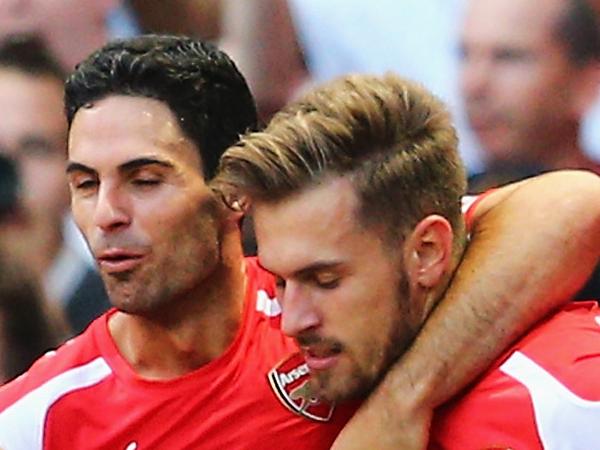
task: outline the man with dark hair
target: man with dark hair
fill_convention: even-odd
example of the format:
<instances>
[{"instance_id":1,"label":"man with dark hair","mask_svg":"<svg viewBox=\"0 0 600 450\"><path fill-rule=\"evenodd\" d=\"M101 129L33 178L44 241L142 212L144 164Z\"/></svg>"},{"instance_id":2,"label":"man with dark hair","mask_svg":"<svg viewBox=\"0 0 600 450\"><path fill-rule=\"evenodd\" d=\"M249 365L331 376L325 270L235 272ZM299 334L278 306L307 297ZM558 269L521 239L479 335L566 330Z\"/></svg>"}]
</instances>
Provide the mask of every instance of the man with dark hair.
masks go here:
<instances>
[{"instance_id":1,"label":"man with dark hair","mask_svg":"<svg viewBox=\"0 0 600 450\"><path fill-rule=\"evenodd\" d=\"M38 276L46 298L53 303L56 309L64 311L70 326L75 332L81 331L96 317L108 308L108 300L100 278L92 266L68 213L68 192L64 177L65 150L67 126L63 113L63 87L65 74L39 38L29 35L11 37L0 43L0 107L5 113L0 124L0 152L11 157L17 164L22 181L24 225L14 229L14 235L7 239L10 251L19 256L27 268Z\"/></svg>"},{"instance_id":2,"label":"man with dark hair","mask_svg":"<svg viewBox=\"0 0 600 450\"><path fill-rule=\"evenodd\" d=\"M44 448L133 448L327 449L354 410L351 406L337 407L307 396L308 369L293 339L283 336L279 327L281 309L274 296L274 279L252 259L243 260L238 223L241 213L228 210L211 185L219 157L240 135L255 127L256 117L253 101L245 81L229 58L209 44L183 37L146 36L107 45L78 66L66 83L66 113L70 124L67 168L73 214L99 266L114 309L96 320L86 331L52 355L41 359L22 377L0 390L0 447L10 450ZM475 356L454 371L467 378L487 365L487 360L533 320L561 302L584 280L592 256L585 253L589 223L581 220L571 227L573 237L566 246L548 248L546 239L565 237L560 216L541 219L530 213L530 221L544 232L521 240L526 257L553 257L556 264L533 271L528 279L552 281L560 268L567 281L543 302L528 302L533 293L510 270L510 282L490 291L493 301L473 309L478 313L497 317L501 326L480 342ZM475 214L474 221L492 234L475 240L473 257L466 256L463 269L479 277L509 277L505 258L495 257L495 270L490 272L478 250L484 252L515 238L506 225L515 206L530 207L530 189L482 217ZM418 373L424 369L423 391L406 384L395 392L406 393L405 404L413 405L430 388L439 397L455 387L445 373L446 362L430 364L429 346L438 347L426 334L408 364ZM471 309L469 286L461 278L449 291L451 312L459 304ZM469 336L451 341L451 349L439 348L440 353L459 351L464 343L479 337L478 320L472 318L465 323ZM581 211L580 201L559 206L566 185L558 184L554 212ZM582 271L575 271L565 263L575 251L581 252ZM514 302L506 301L506 289L514 295ZM571 183L568 188L581 190L581 183ZM546 215L545 202L536 200Z\"/></svg>"},{"instance_id":3,"label":"man with dark hair","mask_svg":"<svg viewBox=\"0 0 600 450\"><path fill-rule=\"evenodd\" d=\"M41 448L168 448L296 448L299 442L310 448L327 448L351 412L320 405L307 405L296 414L281 404L268 382L267 373L298 351L291 339L284 338L276 325L273 279L251 260L243 260L238 226L239 214L231 214L208 185L221 153L243 133L256 127L255 106L246 83L231 60L212 45L184 37L146 36L109 44L82 62L66 82L65 105L69 124L68 163L67 169L73 215L97 261L114 309L95 321L85 332L52 355L40 359L26 374L0 391L0 447L11 450ZM294 382L302 364L292 360L286 371Z\"/></svg>"},{"instance_id":4,"label":"man with dark hair","mask_svg":"<svg viewBox=\"0 0 600 450\"><path fill-rule=\"evenodd\" d=\"M214 176L220 155L224 149L238 138L239 133L256 126L256 113L253 99L244 79L238 72L233 63L224 53L204 42L190 38L162 36L153 38L141 37L109 44L81 63L67 81L65 91L65 104L67 120L71 127L76 111L109 95L123 95L154 98L166 103L179 120L179 125L200 151L202 160L202 170L207 180Z\"/></svg>"},{"instance_id":5,"label":"man with dark hair","mask_svg":"<svg viewBox=\"0 0 600 450\"><path fill-rule=\"evenodd\" d=\"M385 77L349 76L316 89L279 112L263 132L248 135L223 155L218 182L229 200L250 204L254 216L260 264L277 276L277 296L282 308L282 331L297 340L312 377L307 391L316 398L337 401L362 398L375 389L394 362L406 352L443 295L455 274L466 246L467 232L461 212L461 200L466 188L465 172L458 156L456 135L444 106L423 88L391 74ZM438 412L433 422L431 448L480 449L484 448L545 449L599 448L600 440L592 424L600 419L600 388L596 382L600 372L600 310L595 302L571 304L533 329L504 355L468 392ZM333 448L411 448L391 439L397 434L392 418L381 431L365 428L351 440L340 440ZM594 261L600 255L600 211L596 205L588 243ZM600 180L593 174L547 174L547 180L582 176L589 181L597 203ZM366 405L373 410L377 401Z\"/></svg>"}]
</instances>

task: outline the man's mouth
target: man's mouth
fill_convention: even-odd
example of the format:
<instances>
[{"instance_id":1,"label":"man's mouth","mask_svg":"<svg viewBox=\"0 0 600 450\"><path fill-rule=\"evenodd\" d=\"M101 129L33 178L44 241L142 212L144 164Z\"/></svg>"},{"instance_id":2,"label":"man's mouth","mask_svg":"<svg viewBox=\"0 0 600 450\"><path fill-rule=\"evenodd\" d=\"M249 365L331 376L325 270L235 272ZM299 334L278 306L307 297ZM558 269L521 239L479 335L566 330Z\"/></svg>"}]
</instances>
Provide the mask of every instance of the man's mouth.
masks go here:
<instances>
[{"instance_id":1,"label":"man's mouth","mask_svg":"<svg viewBox=\"0 0 600 450\"><path fill-rule=\"evenodd\" d=\"M111 274L115 274L132 271L140 265L145 255L142 253L125 249L110 249L102 252L96 257L100 269L106 273Z\"/></svg>"},{"instance_id":2,"label":"man's mouth","mask_svg":"<svg viewBox=\"0 0 600 450\"><path fill-rule=\"evenodd\" d=\"M308 367L312 371L319 371L331 369L337 362L342 352L341 346L337 345L333 345L329 346L312 346L302 347L302 352Z\"/></svg>"}]
</instances>

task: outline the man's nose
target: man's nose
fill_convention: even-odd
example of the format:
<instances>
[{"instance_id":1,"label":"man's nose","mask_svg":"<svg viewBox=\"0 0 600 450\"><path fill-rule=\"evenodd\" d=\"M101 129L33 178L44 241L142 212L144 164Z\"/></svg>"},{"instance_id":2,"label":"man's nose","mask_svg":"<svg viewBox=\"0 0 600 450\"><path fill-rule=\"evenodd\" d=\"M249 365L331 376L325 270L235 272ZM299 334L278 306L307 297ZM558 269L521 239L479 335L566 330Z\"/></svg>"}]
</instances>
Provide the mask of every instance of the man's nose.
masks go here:
<instances>
[{"instance_id":1,"label":"man's nose","mask_svg":"<svg viewBox=\"0 0 600 450\"><path fill-rule=\"evenodd\" d=\"M468 57L463 60L461 70L461 87L463 95L466 99L471 99L480 97L485 94L489 81L492 68L490 63L486 59L478 57Z\"/></svg>"},{"instance_id":2,"label":"man's nose","mask_svg":"<svg viewBox=\"0 0 600 450\"><path fill-rule=\"evenodd\" d=\"M316 306L308 289L301 284L293 281L288 281L282 295L284 297L280 300L282 308L282 317L281 326L284 333L289 336L294 337L309 329L317 327L320 323L319 315Z\"/></svg>"},{"instance_id":3,"label":"man's nose","mask_svg":"<svg viewBox=\"0 0 600 450\"><path fill-rule=\"evenodd\" d=\"M102 185L99 190L97 201L94 213L94 224L99 228L105 232L109 232L117 230L127 226L131 223L131 217L124 194L120 192L119 188L115 186Z\"/></svg>"}]
</instances>

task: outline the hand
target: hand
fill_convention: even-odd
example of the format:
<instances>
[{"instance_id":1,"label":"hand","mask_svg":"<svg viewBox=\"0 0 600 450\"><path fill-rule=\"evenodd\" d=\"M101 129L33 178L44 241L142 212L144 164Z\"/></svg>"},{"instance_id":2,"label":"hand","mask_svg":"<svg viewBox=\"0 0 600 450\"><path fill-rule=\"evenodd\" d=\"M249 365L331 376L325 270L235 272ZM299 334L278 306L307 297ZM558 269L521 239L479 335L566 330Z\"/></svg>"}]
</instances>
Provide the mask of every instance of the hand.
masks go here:
<instances>
[{"instance_id":1,"label":"hand","mask_svg":"<svg viewBox=\"0 0 600 450\"><path fill-rule=\"evenodd\" d=\"M331 448L333 450L426 450L429 437L429 431L433 413L433 409L423 408L411 408L407 407L402 410L384 390L379 389L375 391L356 413L339 435Z\"/></svg>"}]
</instances>

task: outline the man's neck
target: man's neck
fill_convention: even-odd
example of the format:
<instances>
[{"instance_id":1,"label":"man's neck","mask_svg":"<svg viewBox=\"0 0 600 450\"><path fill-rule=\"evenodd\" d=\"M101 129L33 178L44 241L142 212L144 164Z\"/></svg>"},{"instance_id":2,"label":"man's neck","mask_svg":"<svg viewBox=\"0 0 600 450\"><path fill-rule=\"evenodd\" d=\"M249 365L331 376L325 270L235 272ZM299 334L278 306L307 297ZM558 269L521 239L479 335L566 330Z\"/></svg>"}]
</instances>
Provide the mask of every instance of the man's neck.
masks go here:
<instances>
[{"instance_id":1,"label":"man's neck","mask_svg":"<svg viewBox=\"0 0 600 450\"><path fill-rule=\"evenodd\" d=\"M579 147L575 147L571 152L559 153L549 162L548 168L552 170L565 169L584 169L591 170L597 173L600 173L600 164L588 157Z\"/></svg>"},{"instance_id":2,"label":"man's neck","mask_svg":"<svg viewBox=\"0 0 600 450\"><path fill-rule=\"evenodd\" d=\"M599 167L598 163L594 161L584 152L579 143L579 124L573 124L572 126L559 130L554 130L550 138L546 140L546 144L540 145L534 149L527 149L523 151L523 155L528 155L528 159L505 163L507 167L516 167L520 165L524 167L536 168L540 171L567 169L586 169L598 172ZM503 163L498 163L499 168L503 166Z\"/></svg>"},{"instance_id":3,"label":"man's neck","mask_svg":"<svg viewBox=\"0 0 600 450\"><path fill-rule=\"evenodd\" d=\"M245 295L245 279L244 262L238 234L236 243L224 245L223 250L226 254L212 275L183 298L175 299L166 312L149 316L134 315L121 312L114 314L109 321L109 330L122 355L129 363L140 377L147 379L166 380L182 376L195 370L222 355L232 343L236 336L240 326Z\"/></svg>"}]
</instances>

